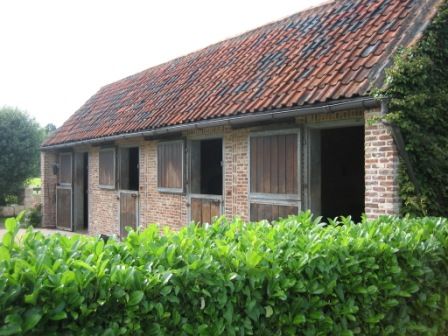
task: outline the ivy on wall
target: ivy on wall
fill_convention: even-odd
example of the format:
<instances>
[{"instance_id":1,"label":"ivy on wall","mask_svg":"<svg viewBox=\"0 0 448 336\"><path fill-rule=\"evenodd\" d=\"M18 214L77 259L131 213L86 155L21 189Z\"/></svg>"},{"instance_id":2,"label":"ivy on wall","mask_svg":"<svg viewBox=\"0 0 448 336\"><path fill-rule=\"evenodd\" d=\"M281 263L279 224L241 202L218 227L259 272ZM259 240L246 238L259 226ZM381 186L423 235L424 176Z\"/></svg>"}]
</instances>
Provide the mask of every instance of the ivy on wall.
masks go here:
<instances>
[{"instance_id":1,"label":"ivy on wall","mask_svg":"<svg viewBox=\"0 0 448 336\"><path fill-rule=\"evenodd\" d=\"M400 195L403 201L402 212L417 215L448 216L448 0L445 0L439 9L437 14L419 42L415 45L399 52L394 61L394 65L386 71L386 78L384 87L375 94L379 96L385 96L390 98L388 120L400 128L406 145L406 150L408 154L416 176L416 184L411 181L406 165L402 162L400 169Z\"/></svg>"}]
</instances>

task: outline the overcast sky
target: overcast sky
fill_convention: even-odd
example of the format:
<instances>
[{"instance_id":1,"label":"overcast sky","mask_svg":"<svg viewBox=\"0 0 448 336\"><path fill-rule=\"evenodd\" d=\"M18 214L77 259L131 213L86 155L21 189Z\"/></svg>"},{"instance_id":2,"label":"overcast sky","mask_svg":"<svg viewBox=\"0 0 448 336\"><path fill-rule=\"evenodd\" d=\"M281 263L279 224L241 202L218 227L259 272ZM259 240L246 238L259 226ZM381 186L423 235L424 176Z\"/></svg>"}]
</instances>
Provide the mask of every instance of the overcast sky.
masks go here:
<instances>
[{"instance_id":1,"label":"overcast sky","mask_svg":"<svg viewBox=\"0 0 448 336\"><path fill-rule=\"evenodd\" d=\"M323 2L322 0L227 0L223 1L201 0L154 0L150 1L80 0L67 1L57 0L0 0L0 106L7 105L25 110L42 125L53 123L58 127L102 86L137 72L270 22Z\"/></svg>"}]
</instances>

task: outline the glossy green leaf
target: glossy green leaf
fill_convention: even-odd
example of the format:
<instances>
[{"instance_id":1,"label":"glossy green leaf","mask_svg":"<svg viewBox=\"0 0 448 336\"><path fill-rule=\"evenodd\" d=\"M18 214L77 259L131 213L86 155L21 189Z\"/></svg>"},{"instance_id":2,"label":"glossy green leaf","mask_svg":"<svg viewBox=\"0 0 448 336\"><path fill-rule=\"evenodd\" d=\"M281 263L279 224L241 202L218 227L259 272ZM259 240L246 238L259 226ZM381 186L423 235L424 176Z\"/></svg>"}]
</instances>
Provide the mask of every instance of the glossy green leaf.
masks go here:
<instances>
[{"instance_id":1,"label":"glossy green leaf","mask_svg":"<svg viewBox=\"0 0 448 336\"><path fill-rule=\"evenodd\" d=\"M142 300L144 296L144 292L139 290L132 292L129 298L128 305L132 306L135 305L139 304L141 300Z\"/></svg>"}]
</instances>

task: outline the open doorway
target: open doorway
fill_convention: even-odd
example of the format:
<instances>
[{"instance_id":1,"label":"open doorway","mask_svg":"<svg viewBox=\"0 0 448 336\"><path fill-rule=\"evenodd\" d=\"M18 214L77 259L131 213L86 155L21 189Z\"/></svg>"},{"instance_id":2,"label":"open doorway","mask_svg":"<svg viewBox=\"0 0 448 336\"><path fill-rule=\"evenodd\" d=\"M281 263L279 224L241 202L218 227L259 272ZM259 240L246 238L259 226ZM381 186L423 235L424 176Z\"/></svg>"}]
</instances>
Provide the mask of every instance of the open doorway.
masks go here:
<instances>
[{"instance_id":1,"label":"open doorway","mask_svg":"<svg viewBox=\"0 0 448 336\"><path fill-rule=\"evenodd\" d=\"M359 221L364 210L365 191L364 168L364 127L360 126L315 130L311 131L310 179L311 210L317 215L321 215L325 218L333 218L339 216L352 216L353 220Z\"/></svg>"},{"instance_id":2,"label":"open doorway","mask_svg":"<svg viewBox=\"0 0 448 336\"><path fill-rule=\"evenodd\" d=\"M137 191L139 190L139 147L131 147L129 148L120 148L119 159L120 178L119 179L120 190L124 190Z\"/></svg>"},{"instance_id":3,"label":"open doorway","mask_svg":"<svg viewBox=\"0 0 448 336\"><path fill-rule=\"evenodd\" d=\"M191 188L191 192L195 194L214 195L222 195L223 185L222 153L222 139L209 139L211 140L192 141L191 176L192 183Z\"/></svg>"},{"instance_id":4,"label":"open doorway","mask_svg":"<svg viewBox=\"0 0 448 336\"><path fill-rule=\"evenodd\" d=\"M83 203L84 201L83 226L83 230L87 231L88 229L88 178L88 154L86 151L84 154L83 152L84 160L83 164L84 176L83 182L84 186L84 196Z\"/></svg>"},{"instance_id":5,"label":"open doorway","mask_svg":"<svg viewBox=\"0 0 448 336\"><path fill-rule=\"evenodd\" d=\"M120 214L120 235L123 239L127 234L126 227L131 227L132 229L136 229L138 225L138 213L139 203L138 199L139 181L139 147L126 147L119 149L119 157L118 155L119 163L119 196L120 204L119 202Z\"/></svg>"},{"instance_id":6,"label":"open doorway","mask_svg":"<svg viewBox=\"0 0 448 336\"><path fill-rule=\"evenodd\" d=\"M190 158L190 193L191 215L191 220L197 223L211 223L214 217L221 215L222 210L223 178L223 143L221 138L216 139L194 140L190 142L191 155Z\"/></svg>"},{"instance_id":7,"label":"open doorway","mask_svg":"<svg viewBox=\"0 0 448 336\"><path fill-rule=\"evenodd\" d=\"M74 210L74 231L79 232L84 232L88 231L88 152L75 152L74 155L74 165L73 200L74 202L73 206Z\"/></svg>"}]
</instances>

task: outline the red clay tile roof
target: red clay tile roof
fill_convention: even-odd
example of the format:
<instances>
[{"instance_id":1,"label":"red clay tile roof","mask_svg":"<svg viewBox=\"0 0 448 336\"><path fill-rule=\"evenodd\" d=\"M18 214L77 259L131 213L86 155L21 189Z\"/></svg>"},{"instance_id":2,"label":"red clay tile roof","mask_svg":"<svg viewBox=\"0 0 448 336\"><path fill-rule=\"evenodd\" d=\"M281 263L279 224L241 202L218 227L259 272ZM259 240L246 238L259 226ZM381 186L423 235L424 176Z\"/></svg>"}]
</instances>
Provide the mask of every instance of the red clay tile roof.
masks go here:
<instances>
[{"instance_id":1,"label":"red clay tile roof","mask_svg":"<svg viewBox=\"0 0 448 336\"><path fill-rule=\"evenodd\" d=\"M339 0L294 15L185 56L149 69L103 87L77 111L45 142L45 146L134 132L214 118L324 102L328 101L367 95L373 79L377 78L382 65L389 59L401 35L410 30L414 14L421 6L422 0Z\"/></svg>"}]
</instances>

